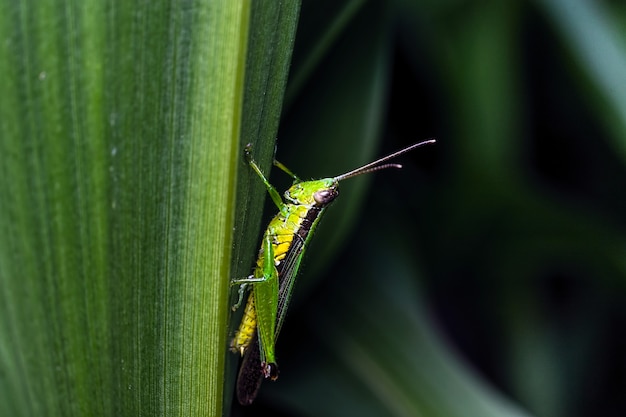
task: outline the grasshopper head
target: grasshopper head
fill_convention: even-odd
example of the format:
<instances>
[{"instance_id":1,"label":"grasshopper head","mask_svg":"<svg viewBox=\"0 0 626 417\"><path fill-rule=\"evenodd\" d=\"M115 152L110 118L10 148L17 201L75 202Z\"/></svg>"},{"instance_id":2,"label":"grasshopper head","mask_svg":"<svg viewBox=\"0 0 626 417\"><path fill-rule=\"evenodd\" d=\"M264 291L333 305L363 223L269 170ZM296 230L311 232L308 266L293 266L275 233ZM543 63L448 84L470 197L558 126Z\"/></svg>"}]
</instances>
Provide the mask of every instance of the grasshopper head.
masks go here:
<instances>
[{"instance_id":1,"label":"grasshopper head","mask_svg":"<svg viewBox=\"0 0 626 417\"><path fill-rule=\"evenodd\" d=\"M295 184L286 191L284 195L286 200L294 204L312 207L325 207L331 203L338 195L338 183L343 180L364 174L369 173L388 168L401 168L401 165L393 163L385 163L387 161L423 145L434 143L434 139L429 140L417 143L355 169L335 177L309 181L302 181ZM293 178L297 178L295 175L291 174Z\"/></svg>"},{"instance_id":2,"label":"grasshopper head","mask_svg":"<svg viewBox=\"0 0 626 417\"><path fill-rule=\"evenodd\" d=\"M334 178L320 179L322 180L305 181L295 184L288 189L283 196L291 203L301 205L325 207L331 203L338 195L338 181Z\"/></svg>"}]
</instances>

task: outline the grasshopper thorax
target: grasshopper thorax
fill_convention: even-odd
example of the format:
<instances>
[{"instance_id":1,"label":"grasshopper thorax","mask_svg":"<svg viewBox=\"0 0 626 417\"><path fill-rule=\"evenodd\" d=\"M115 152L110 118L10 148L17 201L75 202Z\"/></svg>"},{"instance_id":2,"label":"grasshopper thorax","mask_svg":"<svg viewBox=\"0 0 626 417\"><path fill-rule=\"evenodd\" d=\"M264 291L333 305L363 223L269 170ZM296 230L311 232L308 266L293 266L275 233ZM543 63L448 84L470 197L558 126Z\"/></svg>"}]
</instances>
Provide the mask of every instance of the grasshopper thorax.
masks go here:
<instances>
[{"instance_id":1,"label":"grasshopper thorax","mask_svg":"<svg viewBox=\"0 0 626 417\"><path fill-rule=\"evenodd\" d=\"M334 178L327 178L325 179L299 182L291 186L284 194L286 200L294 204L310 206L325 207L331 203L338 195L338 181Z\"/></svg>"}]
</instances>

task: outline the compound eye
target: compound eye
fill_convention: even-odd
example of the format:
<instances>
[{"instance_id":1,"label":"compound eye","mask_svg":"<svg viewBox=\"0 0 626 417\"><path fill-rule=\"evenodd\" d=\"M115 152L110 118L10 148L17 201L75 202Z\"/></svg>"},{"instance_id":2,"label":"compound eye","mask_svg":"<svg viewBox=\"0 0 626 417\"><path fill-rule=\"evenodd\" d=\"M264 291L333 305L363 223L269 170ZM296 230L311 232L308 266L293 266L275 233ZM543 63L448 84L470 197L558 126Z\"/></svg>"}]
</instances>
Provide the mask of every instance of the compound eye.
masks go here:
<instances>
[{"instance_id":1,"label":"compound eye","mask_svg":"<svg viewBox=\"0 0 626 417\"><path fill-rule=\"evenodd\" d=\"M337 192L335 190L331 189L323 189L325 190L316 191L318 192L314 193L313 197L316 203L320 205L325 205L331 202L337 196Z\"/></svg>"}]
</instances>

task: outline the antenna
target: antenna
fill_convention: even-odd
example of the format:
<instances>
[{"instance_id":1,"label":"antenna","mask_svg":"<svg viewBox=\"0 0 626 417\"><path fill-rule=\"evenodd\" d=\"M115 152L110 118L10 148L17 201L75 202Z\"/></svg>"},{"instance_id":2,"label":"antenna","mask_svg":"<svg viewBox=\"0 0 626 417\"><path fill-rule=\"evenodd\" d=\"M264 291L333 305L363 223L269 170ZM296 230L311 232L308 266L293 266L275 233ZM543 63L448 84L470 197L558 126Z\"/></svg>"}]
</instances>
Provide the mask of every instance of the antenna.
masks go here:
<instances>
[{"instance_id":1,"label":"antenna","mask_svg":"<svg viewBox=\"0 0 626 417\"><path fill-rule=\"evenodd\" d=\"M435 143L436 139L430 139L425 141L419 142L402 149L365 165L348 172L335 177L335 180L339 181L359 175L376 171L388 168L401 168L402 165L393 163L380 165L380 164L424 145Z\"/></svg>"}]
</instances>

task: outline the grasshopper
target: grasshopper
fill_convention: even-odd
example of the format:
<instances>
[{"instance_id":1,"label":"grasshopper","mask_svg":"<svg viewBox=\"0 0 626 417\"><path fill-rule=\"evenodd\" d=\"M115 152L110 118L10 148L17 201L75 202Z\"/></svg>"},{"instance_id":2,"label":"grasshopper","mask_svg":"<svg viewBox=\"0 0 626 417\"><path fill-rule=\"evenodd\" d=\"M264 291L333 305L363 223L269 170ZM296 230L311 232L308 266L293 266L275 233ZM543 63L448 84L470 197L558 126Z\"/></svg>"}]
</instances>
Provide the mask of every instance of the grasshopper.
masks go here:
<instances>
[{"instance_id":1,"label":"grasshopper","mask_svg":"<svg viewBox=\"0 0 626 417\"><path fill-rule=\"evenodd\" d=\"M276 159L273 164L293 178L293 184L284 194L284 200L267 179L252 157L250 143L245 148L245 155L248 163L264 184L272 200L279 210L266 229L253 273L246 278L233 280L231 285L239 285L239 298L233 309L240 307L247 288L251 287L240 325L231 343L231 351L240 353L244 357L239 371L236 391L239 402L244 406L253 403L264 378L276 380L279 373L275 355L275 343L282 326L303 255L320 220L327 207L337 198L339 182L355 176L388 168L401 168L401 165L385 162L423 145L434 143L434 138L412 145L360 167L335 177L309 181L303 181Z\"/></svg>"}]
</instances>

